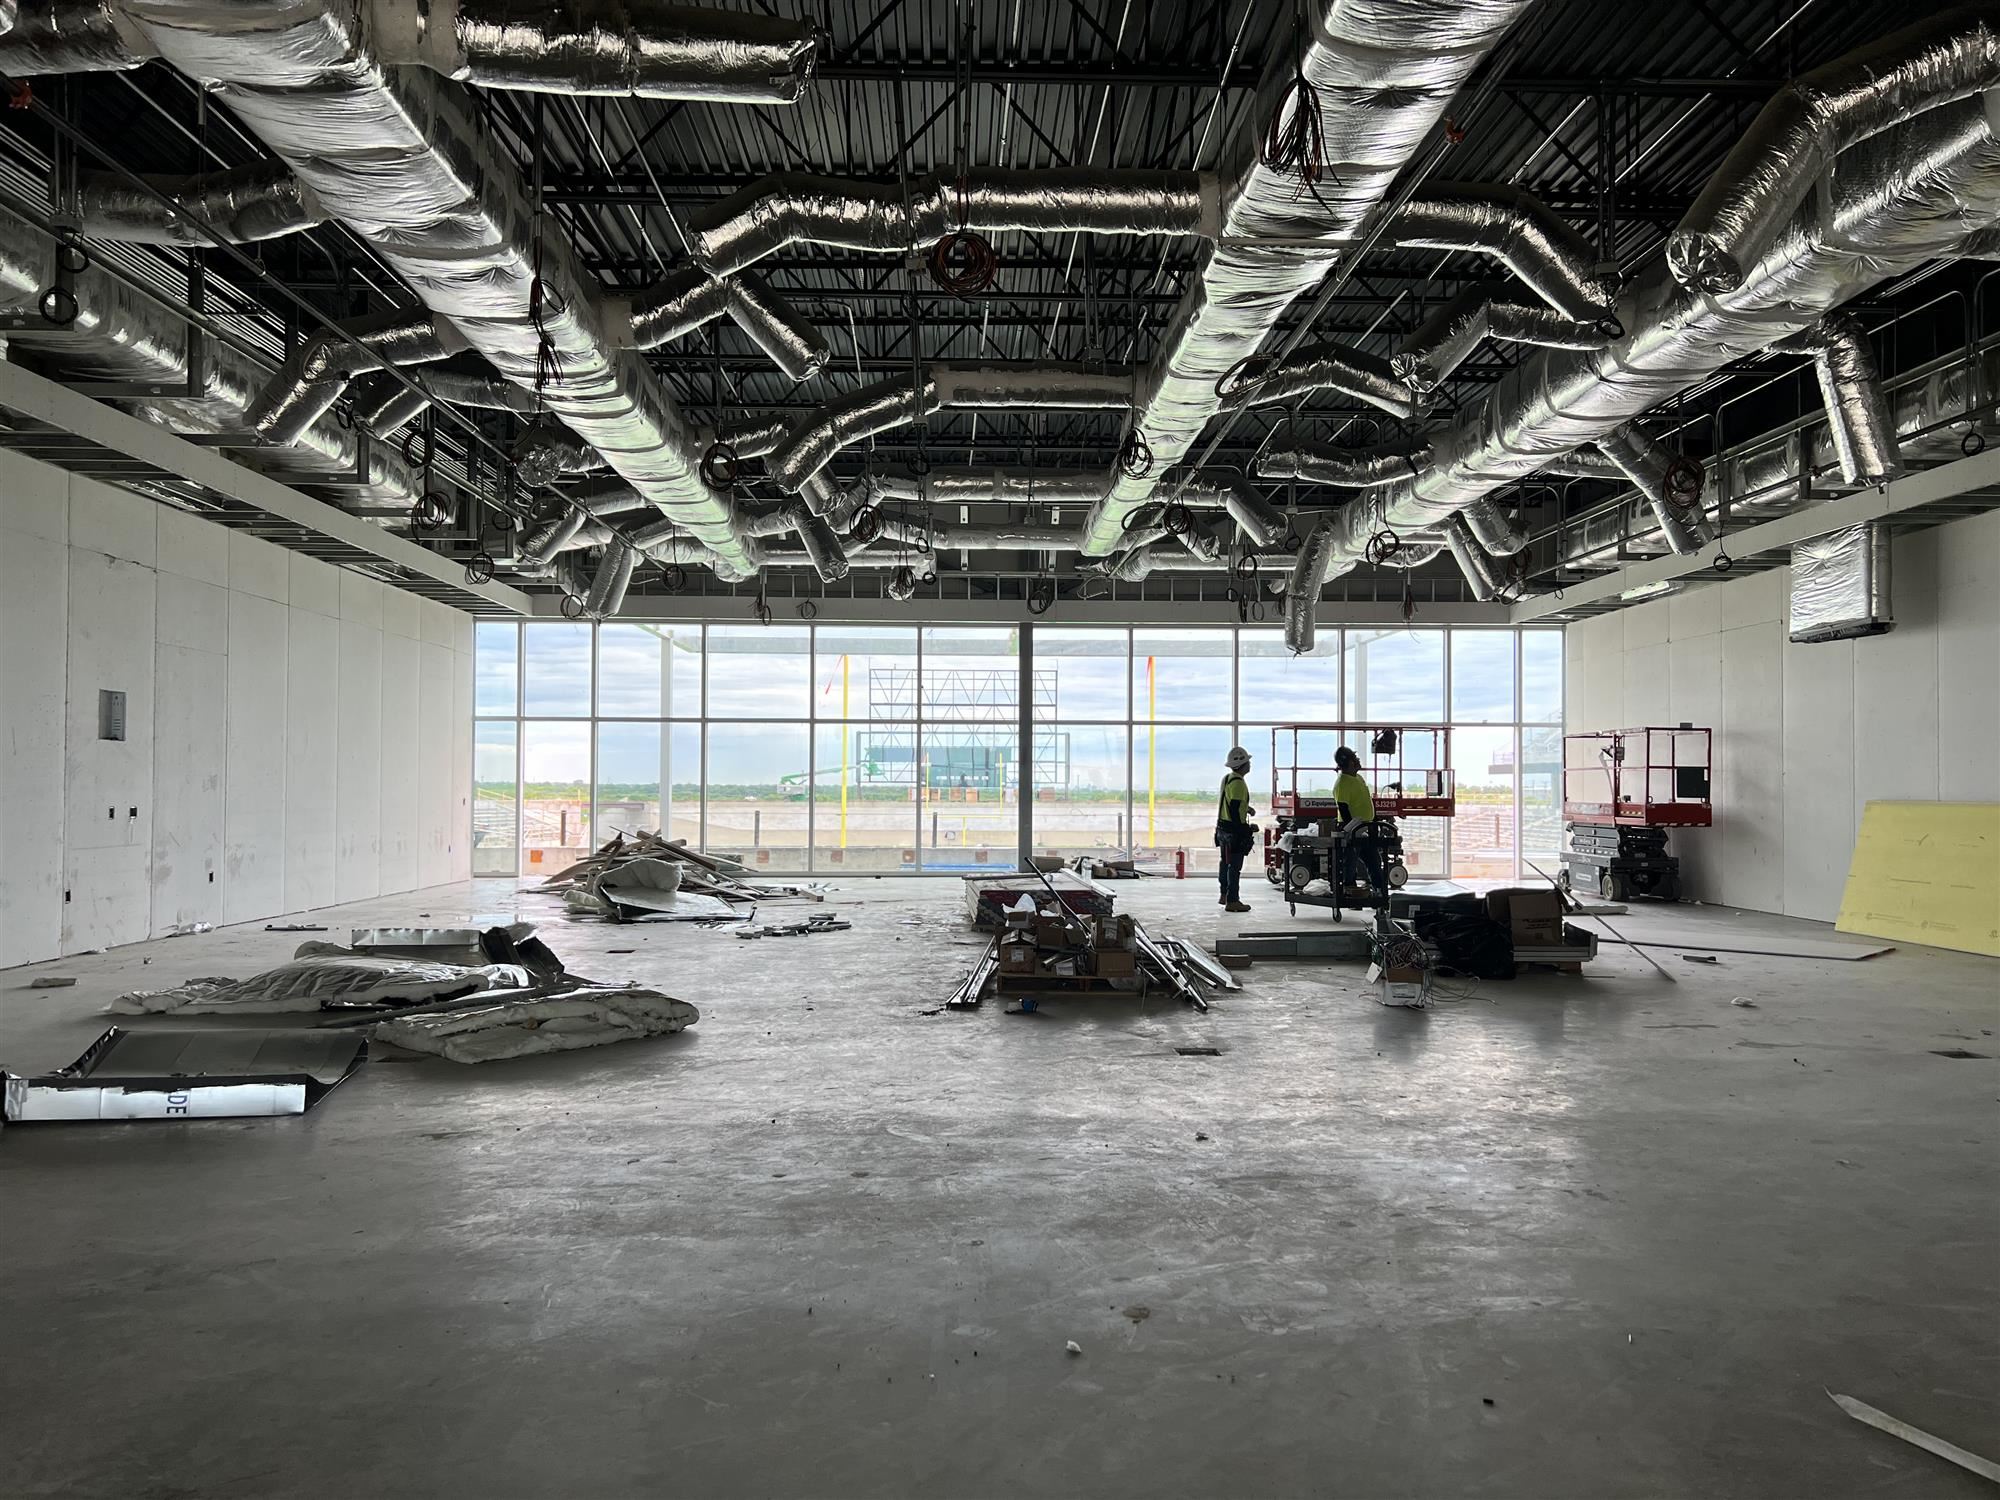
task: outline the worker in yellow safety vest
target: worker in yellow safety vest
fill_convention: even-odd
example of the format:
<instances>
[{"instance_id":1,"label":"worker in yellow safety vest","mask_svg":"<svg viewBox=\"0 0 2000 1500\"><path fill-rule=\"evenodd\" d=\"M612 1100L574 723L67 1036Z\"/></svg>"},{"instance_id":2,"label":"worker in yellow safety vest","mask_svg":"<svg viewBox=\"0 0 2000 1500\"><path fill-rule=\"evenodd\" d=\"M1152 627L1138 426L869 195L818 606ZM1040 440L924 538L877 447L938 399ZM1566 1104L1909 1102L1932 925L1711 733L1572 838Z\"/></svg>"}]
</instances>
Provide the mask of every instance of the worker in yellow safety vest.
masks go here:
<instances>
[{"instance_id":1,"label":"worker in yellow safety vest","mask_svg":"<svg viewBox=\"0 0 2000 1500\"><path fill-rule=\"evenodd\" d=\"M1226 773L1221 783L1218 801L1215 842L1219 852L1220 904L1233 913L1247 913L1251 908L1241 900L1240 878L1245 858L1255 845L1257 829L1249 820L1256 810L1250 804L1245 773L1250 769L1251 757L1246 749L1237 745L1226 756Z\"/></svg>"},{"instance_id":2,"label":"worker in yellow safety vest","mask_svg":"<svg viewBox=\"0 0 2000 1500\"><path fill-rule=\"evenodd\" d=\"M1374 821L1375 817L1372 794L1362 775L1359 757L1351 747L1343 745L1336 749L1334 759L1338 771L1333 790L1334 799L1340 805L1341 819L1336 831L1340 840L1336 861L1336 890L1346 885L1356 857L1368 871L1370 888L1380 884L1379 853L1375 841Z\"/></svg>"}]
</instances>

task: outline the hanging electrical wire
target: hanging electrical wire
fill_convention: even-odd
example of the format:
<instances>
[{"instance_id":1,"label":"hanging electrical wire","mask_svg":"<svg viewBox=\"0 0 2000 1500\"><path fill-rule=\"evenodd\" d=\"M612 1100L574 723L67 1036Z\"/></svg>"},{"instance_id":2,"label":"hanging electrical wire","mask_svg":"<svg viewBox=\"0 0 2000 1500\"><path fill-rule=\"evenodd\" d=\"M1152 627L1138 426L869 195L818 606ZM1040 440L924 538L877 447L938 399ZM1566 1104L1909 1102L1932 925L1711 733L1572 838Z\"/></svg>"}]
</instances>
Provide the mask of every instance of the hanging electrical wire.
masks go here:
<instances>
[{"instance_id":1,"label":"hanging electrical wire","mask_svg":"<svg viewBox=\"0 0 2000 1500\"><path fill-rule=\"evenodd\" d=\"M1308 37L1303 5L1295 7L1300 66L1286 92L1281 96L1266 128L1259 153L1263 166L1297 176L1296 197L1315 190L1318 183L1327 174L1326 145L1318 91L1303 73L1303 59Z\"/></svg>"}]
</instances>

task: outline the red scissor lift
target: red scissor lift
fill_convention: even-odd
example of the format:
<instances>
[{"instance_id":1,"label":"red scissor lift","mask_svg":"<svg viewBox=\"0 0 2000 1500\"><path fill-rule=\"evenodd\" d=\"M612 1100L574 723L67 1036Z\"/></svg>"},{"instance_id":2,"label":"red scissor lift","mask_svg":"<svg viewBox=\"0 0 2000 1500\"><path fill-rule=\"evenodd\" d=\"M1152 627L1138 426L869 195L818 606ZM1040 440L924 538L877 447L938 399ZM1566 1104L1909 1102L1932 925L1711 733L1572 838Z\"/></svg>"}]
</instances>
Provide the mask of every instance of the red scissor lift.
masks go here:
<instances>
[{"instance_id":1,"label":"red scissor lift","mask_svg":"<svg viewBox=\"0 0 2000 1500\"><path fill-rule=\"evenodd\" d=\"M1407 881L1398 817L1451 817L1455 811L1455 784L1449 762L1450 730L1448 726L1318 723L1280 725L1272 729L1270 823L1263 832L1266 879L1286 890L1288 903L1357 908L1386 905L1389 892ZM1340 815L1332 790L1337 773L1332 752L1343 744L1356 751L1373 800L1375 823L1363 837L1372 839L1381 879L1374 889L1351 887L1344 892L1336 888L1333 829ZM1325 891L1307 891L1321 881Z\"/></svg>"},{"instance_id":2,"label":"red scissor lift","mask_svg":"<svg viewBox=\"0 0 2000 1500\"><path fill-rule=\"evenodd\" d=\"M1673 727L1655 726L1568 735L1564 737L1563 811L1570 844L1564 855L1563 881L1569 888L1594 891L1607 899L1622 901L1638 896L1678 901L1680 892L1678 859L1667 852L1668 829L1711 826L1711 730L1686 724Z\"/></svg>"}]
</instances>

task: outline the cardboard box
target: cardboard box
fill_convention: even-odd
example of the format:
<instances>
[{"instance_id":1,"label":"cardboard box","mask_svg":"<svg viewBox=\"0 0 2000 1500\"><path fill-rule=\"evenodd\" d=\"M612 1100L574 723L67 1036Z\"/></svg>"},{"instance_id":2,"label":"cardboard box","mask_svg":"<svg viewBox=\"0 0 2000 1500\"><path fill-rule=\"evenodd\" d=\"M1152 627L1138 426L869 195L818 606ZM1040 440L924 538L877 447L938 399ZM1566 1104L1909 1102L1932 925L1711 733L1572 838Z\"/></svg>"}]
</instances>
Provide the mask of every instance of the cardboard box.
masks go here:
<instances>
[{"instance_id":1,"label":"cardboard box","mask_svg":"<svg viewBox=\"0 0 2000 1500\"><path fill-rule=\"evenodd\" d=\"M1077 927L1073 927L1060 916L1044 914L1037 918L1034 931L1035 940L1041 947L1060 949L1078 946L1082 940ZM1086 921L1078 925L1086 931L1088 925Z\"/></svg>"},{"instance_id":2,"label":"cardboard box","mask_svg":"<svg viewBox=\"0 0 2000 1500\"><path fill-rule=\"evenodd\" d=\"M1031 941L1009 938L999 944L998 963L999 971L1004 974L1020 974L1035 973L1039 971L1040 957L1038 947Z\"/></svg>"},{"instance_id":3,"label":"cardboard box","mask_svg":"<svg viewBox=\"0 0 2000 1500\"><path fill-rule=\"evenodd\" d=\"M1385 966L1377 962L1370 965L1366 977L1369 982L1397 985L1422 983L1425 975L1425 970L1411 966Z\"/></svg>"},{"instance_id":4,"label":"cardboard box","mask_svg":"<svg viewBox=\"0 0 2000 1500\"><path fill-rule=\"evenodd\" d=\"M1099 947L1095 955L1095 973L1100 977L1110 978L1131 977L1137 973L1137 956L1131 950Z\"/></svg>"},{"instance_id":5,"label":"cardboard box","mask_svg":"<svg viewBox=\"0 0 2000 1500\"><path fill-rule=\"evenodd\" d=\"M1134 919L1128 915L1099 916L1095 921L1095 942L1098 949L1132 949L1136 939L1136 925Z\"/></svg>"},{"instance_id":6,"label":"cardboard box","mask_svg":"<svg viewBox=\"0 0 2000 1500\"><path fill-rule=\"evenodd\" d=\"M1488 893L1485 899L1488 917L1508 927L1516 946L1560 945L1563 941L1563 911L1561 899L1552 888L1501 888Z\"/></svg>"}]
</instances>

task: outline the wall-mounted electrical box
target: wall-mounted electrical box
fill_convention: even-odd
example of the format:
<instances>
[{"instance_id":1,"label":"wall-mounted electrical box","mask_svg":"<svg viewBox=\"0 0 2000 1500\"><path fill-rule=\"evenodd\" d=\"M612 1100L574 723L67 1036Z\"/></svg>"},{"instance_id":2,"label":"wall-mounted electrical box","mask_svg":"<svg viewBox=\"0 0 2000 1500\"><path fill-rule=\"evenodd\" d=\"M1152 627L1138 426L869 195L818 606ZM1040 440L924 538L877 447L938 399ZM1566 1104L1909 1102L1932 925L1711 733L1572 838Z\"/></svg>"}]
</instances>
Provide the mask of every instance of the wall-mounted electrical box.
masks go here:
<instances>
[{"instance_id":1,"label":"wall-mounted electrical box","mask_svg":"<svg viewBox=\"0 0 2000 1500\"><path fill-rule=\"evenodd\" d=\"M126 692L106 689L98 692L98 736L99 740L126 741Z\"/></svg>"}]
</instances>

